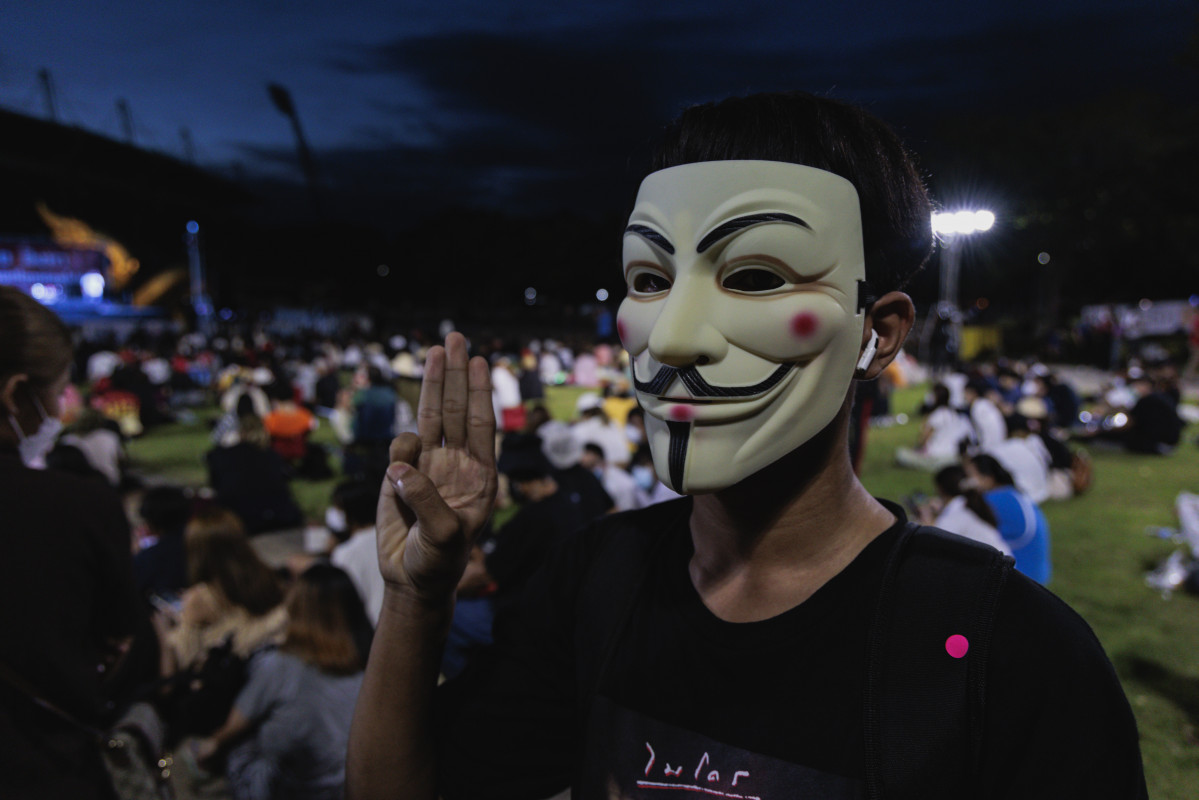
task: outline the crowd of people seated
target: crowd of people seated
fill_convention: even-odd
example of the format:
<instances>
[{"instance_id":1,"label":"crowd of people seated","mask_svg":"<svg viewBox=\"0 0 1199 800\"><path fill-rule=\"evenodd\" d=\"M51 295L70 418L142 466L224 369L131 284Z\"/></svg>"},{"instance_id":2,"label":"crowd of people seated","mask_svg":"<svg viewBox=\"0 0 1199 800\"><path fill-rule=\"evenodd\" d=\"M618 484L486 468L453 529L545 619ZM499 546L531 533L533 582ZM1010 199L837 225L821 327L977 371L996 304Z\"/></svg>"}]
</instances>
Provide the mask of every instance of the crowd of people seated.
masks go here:
<instances>
[{"instance_id":1,"label":"crowd of people seated","mask_svg":"<svg viewBox=\"0 0 1199 800\"><path fill-rule=\"evenodd\" d=\"M1051 575L1049 526L1039 506L1045 502L1067 499L1088 488L1093 478L1090 459L1084 447L1103 447L1141 454L1165 455L1179 444L1184 423L1177 412L1181 396L1176 369L1167 363L1147 368L1134 364L1093 396L1084 398L1066 381L1041 364L982 363L942 375L929 392L916 447L899 447L894 458L899 466L934 472L936 495L931 501L912 503L923 522L990 544L1014 556L1017 568L1044 584Z\"/></svg>"},{"instance_id":2,"label":"crowd of people seated","mask_svg":"<svg viewBox=\"0 0 1199 800\"><path fill-rule=\"evenodd\" d=\"M48 644L42 657L22 650L10 636L0 666L46 679L45 693L92 725L110 721L134 700L149 703L162 717L188 780L224 780L233 798L340 797L349 724L383 595L374 528L378 487L392 437L415 428L414 412L396 382L421 377L422 339L376 343L310 338L276 342L262 335L181 336L171 346L146 339L81 347L75 374L84 394L68 382L70 333L34 308L0 292L0 325L33 329L50 345L31 344L16 363L24 382L0 386L12 424L0 427L0 463L19 535L5 541L6 589L13 597L46 596L24 640L44 642L46 630L75 631L73 640ZM554 545L594 518L678 498L653 473L642 412L633 398L619 347L568 348L557 342L529 341L516 348L489 342L479 348L491 355L501 489L494 518L469 555L442 664L443 675L454 676L492 637L494 628ZM935 500L916 509L922 521L986 543L1015 557L1017 568L1044 584L1051 576L1049 528L1039 504L1085 490L1089 477L1077 442L1106 443L1140 453L1163 453L1179 443L1178 386L1167 371L1132 370L1087 407L1070 385L1046 369L989 364L945 375L932 388L916 446L896 453L900 464L935 472ZM124 442L205 401L219 408L205 461L211 496L171 485L130 486ZM342 473L328 505L329 547L273 570L251 545L252 534L304 524L288 483L297 477L325 478ZM62 783L85 798L100 769L86 742L22 703L22 691L0 681L0 700L20 709L14 724L46 732L27 743L30 771L60 755L79 765ZM583 385L570 420L554 419L544 402L546 384ZM70 580L18 574L17 564L60 565ZM331 453L311 444L310 433L323 423L332 426L339 449ZM63 494L91 500L86 521L54 501ZM62 435L40 436L50 420L71 419ZM120 679L95 681L96 667L121 673ZM126 489L126 514L121 512L117 489ZM882 394L875 409L891 418ZM64 621L86 607L87 618Z\"/></svg>"}]
</instances>

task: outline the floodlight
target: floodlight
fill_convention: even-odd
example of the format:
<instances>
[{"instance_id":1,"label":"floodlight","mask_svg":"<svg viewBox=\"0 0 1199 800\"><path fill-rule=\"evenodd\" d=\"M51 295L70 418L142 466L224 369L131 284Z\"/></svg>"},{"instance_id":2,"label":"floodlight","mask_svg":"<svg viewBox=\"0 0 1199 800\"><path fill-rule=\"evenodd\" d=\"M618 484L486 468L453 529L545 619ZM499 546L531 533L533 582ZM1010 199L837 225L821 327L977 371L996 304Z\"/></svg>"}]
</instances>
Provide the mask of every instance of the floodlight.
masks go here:
<instances>
[{"instance_id":1,"label":"floodlight","mask_svg":"<svg viewBox=\"0 0 1199 800\"><path fill-rule=\"evenodd\" d=\"M83 275L80 280L80 286L84 296L91 299L98 299L103 296L105 285L104 276L97 272L90 272Z\"/></svg>"}]
</instances>

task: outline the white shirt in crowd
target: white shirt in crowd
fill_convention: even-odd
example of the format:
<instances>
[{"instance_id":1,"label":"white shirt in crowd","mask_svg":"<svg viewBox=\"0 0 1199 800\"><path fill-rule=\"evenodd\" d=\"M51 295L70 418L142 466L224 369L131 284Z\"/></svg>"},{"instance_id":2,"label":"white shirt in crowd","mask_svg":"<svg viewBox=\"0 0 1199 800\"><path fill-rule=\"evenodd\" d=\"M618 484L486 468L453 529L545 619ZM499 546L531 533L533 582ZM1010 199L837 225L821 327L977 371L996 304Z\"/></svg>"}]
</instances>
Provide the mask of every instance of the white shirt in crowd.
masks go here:
<instances>
[{"instance_id":1,"label":"white shirt in crowd","mask_svg":"<svg viewBox=\"0 0 1199 800\"><path fill-rule=\"evenodd\" d=\"M154 357L146 360L141 364L141 370L147 377L151 384L158 386L162 386L168 383L171 377L172 368L169 361L164 358L158 357Z\"/></svg>"},{"instance_id":2,"label":"white shirt in crowd","mask_svg":"<svg viewBox=\"0 0 1199 800\"><path fill-rule=\"evenodd\" d=\"M61 437L60 443L77 447L83 454L88 463L105 477L112 486L119 486L121 478L120 464L122 453L122 443L120 435L108 429L102 428L83 434L67 434Z\"/></svg>"},{"instance_id":3,"label":"white shirt in crowd","mask_svg":"<svg viewBox=\"0 0 1199 800\"><path fill-rule=\"evenodd\" d=\"M682 496L660 482L654 479L653 485L648 491L638 488L640 507L646 507L652 505L677 499Z\"/></svg>"},{"instance_id":4,"label":"white shirt in crowd","mask_svg":"<svg viewBox=\"0 0 1199 800\"><path fill-rule=\"evenodd\" d=\"M541 382L548 385L553 384L556 379L558 374L563 368L562 363L555 353L547 351L540 356L539 363Z\"/></svg>"},{"instance_id":5,"label":"white shirt in crowd","mask_svg":"<svg viewBox=\"0 0 1199 800\"><path fill-rule=\"evenodd\" d=\"M93 382L110 377L121 363L121 357L112 351L99 351L89 357L86 370L89 382Z\"/></svg>"},{"instance_id":6,"label":"white shirt in crowd","mask_svg":"<svg viewBox=\"0 0 1199 800\"><path fill-rule=\"evenodd\" d=\"M970 438L973 433L972 427L964 416L951 408L943 406L933 411L926 420L932 432L924 447L924 454L928 456L941 457L953 457L959 454L959 442L964 438Z\"/></svg>"},{"instance_id":7,"label":"white shirt in crowd","mask_svg":"<svg viewBox=\"0 0 1199 800\"><path fill-rule=\"evenodd\" d=\"M1036 504L1044 503L1049 497L1049 467L1051 460L1047 450L1039 438L1032 436L1024 438L1012 437L987 451L1012 475L1015 488L1027 496Z\"/></svg>"},{"instance_id":8,"label":"white shirt in crowd","mask_svg":"<svg viewBox=\"0 0 1199 800\"><path fill-rule=\"evenodd\" d=\"M967 506L965 496L956 496L949 500L935 520L936 527L991 546L1008 556L1012 554L1011 549L997 529L983 520Z\"/></svg>"},{"instance_id":9,"label":"white shirt in crowd","mask_svg":"<svg viewBox=\"0 0 1199 800\"><path fill-rule=\"evenodd\" d=\"M991 399L979 396L970 407L970 417L973 424L980 449L987 450L1003 442L1007 437L1007 429L1003 414Z\"/></svg>"},{"instance_id":10,"label":"white shirt in crowd","mask_svg":"<svg viewBox=\"0 0 1199 800\"><path fill-rule=\"evenodd\" d=\"M951 406L959 408L965 405L964 391L969 380L968 376L963 373L957 372L946 374L940 382L948 389L950 394L949 401Z\"/></svg>"},{"instance_id":11,"label":"white shirt in crowd","mask_svg":"<svg viewBox=\"0 0 1199 800\"><path fill-rule=\"evenodd\" d=\"M385 585L380 571L377 548L377 533L373 526L356 530L348 540L335 548L330 557L331 563L346 572L354 584L362 598L367 616L373 625L377 626L383 600Z\"/></svg>"},{"instance_id":12,"label":"white shirt in crowd","mask_svg":"<svg viewBox=\"0 0 1199 800\"><path fill-rule=\"evenodd\" d=\"M616 511L625 511L641 507L640 500L636 483L632 476L623 469L609 464L605 464L601 478L601 482L605 490L613 500Z\"/></svg>"},{"instance_id":13,"label":"white shirt in crowd","mask_svg":"<svg viewBox=\"0 0 1199 800\"><path fill-rule=\"evenodd\" d=\"M630 461L631 455L624 430L597 417L593 417L574 423L571 432L580 448L591 442L600 446L604 453L604 460L610 465L624 465Z\"/></svg>"},{"instance_id":14,"label":"white shirt in crowd","mask_svg":"<svg viewBox=\"0 0 1199 800\"><path fill-rule=\"evenodd\" d=\"M502 366L497 366L492 369L491 376L493 391L493 407L497 421L502 418L501 409L519 407L522 403L519 380L510 370Z\"/></svg>"}]
</instances>

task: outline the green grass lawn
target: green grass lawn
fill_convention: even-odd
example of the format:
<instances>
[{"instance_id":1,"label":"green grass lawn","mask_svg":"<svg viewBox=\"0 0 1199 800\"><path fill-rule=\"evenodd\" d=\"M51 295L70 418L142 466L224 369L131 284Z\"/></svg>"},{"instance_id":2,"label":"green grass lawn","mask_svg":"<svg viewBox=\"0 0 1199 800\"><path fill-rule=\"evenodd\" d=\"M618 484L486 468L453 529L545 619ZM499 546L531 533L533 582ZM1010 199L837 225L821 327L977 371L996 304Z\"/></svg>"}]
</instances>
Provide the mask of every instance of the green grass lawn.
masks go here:
<instances>
[{"instance_id":1,"label":"green grass lawn","mask_svg":"<svg viewBox=\"0 0 1199 800\"><path fill-rule=\"evenodd\" d=\"M1067 501L1046 503L1043 508L1052 530L1053 576L1049 588L1073 607L1091 625L1113 661L1137 717L1150 796L1154 798L1195 798L1199 785L1199 598L1179 592L1167 600L1144 584L1144 573L1175 549L1170 542L1146 535L1149 527L1178 527L1173 504L1179 491L1199 491L1199 449L1189 443L1167 457L1093 452L1095 481L1088 493ZM896 447L914 444L919 424L915 419L910 424L870 431L862 481L876 495L897 500L917 490L933 495L931 475L895 468L891 458ZM924 390L920 388L897 393L893 410L913 416ZM1186 442L1193 442L1197 432L1194 425L1186 433Z\"/></svg>"},{"instance_id":2,"label":"green grass lawn","mask_svg":"<svg viewBox=\"0 0 1199 800\"><path fill-rule=\"evenodd\" d=\"M1181 490L1199 491L1199 449L1189 443L1168 457L1135 456L1116 453L1093 453L1095 480L1091 491L1080 497L1043 506L1052 531L1054 578L1049 586L1091 624L1115 665L1138 720L1150 796L1162 800L1191 800L1199 788L1199 598L1178 592L1167 600L1144 585L1144 573L1173 550L1172 543L1146 535L1149 527L1177 527L1173 500ZM201 411L195 423L166 425L129 444L130 457L139 471L185 485L200 486L206 481L202 455L210 447L209 428L215 410ZM896 468L892 461L895 448L915 442L919 422L913 418L908 424L870 431L862 480L875 495L898 500L915 491L933 493L931 475ZM321 520L336 478L322 482L293 482L296 498L310 520ZM549 388L546 401L555 418L571 418L579 388ZM914 387L895 393L892 410L913 416L924 388ZM324 423L315 433L314 440L333 446L333 431ZM1187 432L1187 442L1193 442L1197 432L1194 425Z\"/></svg>"}]
</instances>

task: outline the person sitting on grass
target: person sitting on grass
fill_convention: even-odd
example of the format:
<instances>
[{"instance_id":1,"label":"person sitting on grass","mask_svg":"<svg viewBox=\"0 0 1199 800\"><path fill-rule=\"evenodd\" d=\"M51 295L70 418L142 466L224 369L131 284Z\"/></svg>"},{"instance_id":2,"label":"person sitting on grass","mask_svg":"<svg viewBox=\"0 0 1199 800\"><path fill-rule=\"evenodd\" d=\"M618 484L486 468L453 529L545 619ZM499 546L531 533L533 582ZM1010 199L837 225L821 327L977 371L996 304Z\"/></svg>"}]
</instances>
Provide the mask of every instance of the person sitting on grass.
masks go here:
<instances>
[{"instance_id":1,"label":"person sitting on grass","mask_svg":"<svg viewBox=\"0 0 1199 800\"><path fill-rule=\"evenodd\" d=\"M1019 491L1012 476L995 457L987 454L979 454L966 460L964 467L966 474L980 490L994 514L997 529L1009 546L1014 557L1016 569L1041 584L1047 584L1051 576L1050 535L1048 523L1038 505L1027 495Z\"/></svg>"},{"instance_id":2,"label":"person sitting on grass","mask_svg":"<svg viewBox=\"0 0 1199 800\"><path fill-rule=\"evenodd\" d=\"M319 562L297 577L286 598L287 630L280 647L259 653L250 663L248 681L238 695L224 724L215 733L190 745L198 764L216 766L219 755L226 753L225 770L234 800L339 800L343 797L346 751L352 717L373 632L352 580L341 569Z\"/></svg>"},{"instance_id":3,"label":"person sitting on grass","mask_svg":"<svg viewBox=\"0 0 1199 800\"><path fill-rule=\"evenodd\" d=\"M278 644L287 623L287 613L282 604L283 592L275 573L257 556L237 515L228 509L210 507L195 514L185 529L186 560L190 585L182 596L182 611L176 616L162 609L153 616L163 647L161 669L163 676L183 675L166 703L164 715L177 736L208 733L220 721L244 677L236 662L244 662L261 649ZM191 678L215 667L209 660L228 656L231 666L226 673L208 681L206 687L193 686Z\"/></svg>"},{"instance_id":4,"label":"person sitting on grass","mask_svg":"<svg viewBox=\"0 0 1199 800\"><path fill-rule=\"evenodd\" d=\"M970 441L974 434L968 417L959 412L950 405L950 390L943 384L938 383L932 387L932 403L930 411L921 428L915 448L900 447L895 454L895 461L899 466L927 471L934 471L957 461L963 441Z\"/></svg>"},{"instance_id":5,"label":"person sitting on grass","mask_svg":"<svg viewBox=\"0 0 1199 800\"><path fill-rule=\"evenodd\" d=\"M218 503L235 511L251 534L296 527L302 524L303 517L290 489L288 468L283 460L270 446L270 439L261 419L252 414L239 418L239 440L233 446L212 448L205 456L210 485L213 489Z\"/></svg>"},{"instance_id":6,"label":"person sitting on grass","mask_svg":"<svg viewBox=\"0 0 1199 800\"><path fill-rule=\"evenodd\" d=\"M1011 549L996 528L997 522L994 513L974 482L960 465L952 465L939 470L933 478L939 497L934 501L920 506L919 513L921 522L988 545L1007 555L1012 555Z\"/></svg>"}]
</instances>

